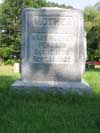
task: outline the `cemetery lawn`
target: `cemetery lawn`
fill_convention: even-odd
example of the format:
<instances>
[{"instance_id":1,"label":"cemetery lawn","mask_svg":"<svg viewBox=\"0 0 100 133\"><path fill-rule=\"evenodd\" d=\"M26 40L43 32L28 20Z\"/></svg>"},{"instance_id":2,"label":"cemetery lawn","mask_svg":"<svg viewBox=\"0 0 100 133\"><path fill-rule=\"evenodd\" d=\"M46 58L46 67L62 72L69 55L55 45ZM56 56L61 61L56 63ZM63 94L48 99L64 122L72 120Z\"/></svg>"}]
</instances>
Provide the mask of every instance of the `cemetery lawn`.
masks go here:
<instances>
[{"instance_id":1,"label":"cemetery lawn","mask_svg":"<svg viewBox=\"0 0 100 133\"><path fill-rule=\"evenodd\" d=\"M14 91L10 89L11 84L17 79L21 76L20 75L15 73L13 73L12 68L11 66L0 66L0 133L100 133L100 68L97 68L93 70L89 70L85 72L84 77L85 80L89 83L92 88L93 92L93 95L87 95L85 94L81 96L77 94L73 93L74 94L62 94L58 92L56 93L36 93L33 91Z\"/></svg>"}]
</instances>

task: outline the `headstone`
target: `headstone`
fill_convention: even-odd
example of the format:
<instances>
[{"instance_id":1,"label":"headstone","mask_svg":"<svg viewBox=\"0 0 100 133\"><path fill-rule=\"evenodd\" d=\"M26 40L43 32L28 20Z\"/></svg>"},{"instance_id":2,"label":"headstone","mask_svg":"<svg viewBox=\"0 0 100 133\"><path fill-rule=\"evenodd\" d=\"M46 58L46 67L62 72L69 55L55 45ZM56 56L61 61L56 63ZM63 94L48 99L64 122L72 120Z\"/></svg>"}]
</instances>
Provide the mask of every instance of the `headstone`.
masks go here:
<instances>
[{"instance_id":1,"label":"headstone","mask_svg":"<svg viewBox=\"0 0 100 133\"><path fill-rule=\"evenodd\" d=\"M14 63L13 70L15 73L18 72L20 72L19 67L20 69L19 64L20 63Z\"/></svg>"},{"instance_id":2,"label":"headstone","mask_svg":"<svg viewBox=\"0 0 100 133\"><path fill-rule=\"evenodd\" d=\"M15 82L12 86L12 87L17 88L28 88L36 86L46 90L51 87L59 88L62 90L72 91L74 90L81 93L82 92L89 92L91 91L89 85L82 81L82 78L85 67L86 55L86 37L85 33L84 24L83 14L80 10L74 9L51 8L41 8L37 9L31 8L25 8L22 14L22 45L21 56L22 60L21 69L21 79Z\"/></svg>"},{"instance_id":3,"label":"headstone","mask_svg":"<svg viewBox=\"0 0 100 133\"><path fill-rule=\"evenodd\" d=\"M0 57L0 65L3 65L4 63L4 59Z\"/></svg>"}]
</instances>

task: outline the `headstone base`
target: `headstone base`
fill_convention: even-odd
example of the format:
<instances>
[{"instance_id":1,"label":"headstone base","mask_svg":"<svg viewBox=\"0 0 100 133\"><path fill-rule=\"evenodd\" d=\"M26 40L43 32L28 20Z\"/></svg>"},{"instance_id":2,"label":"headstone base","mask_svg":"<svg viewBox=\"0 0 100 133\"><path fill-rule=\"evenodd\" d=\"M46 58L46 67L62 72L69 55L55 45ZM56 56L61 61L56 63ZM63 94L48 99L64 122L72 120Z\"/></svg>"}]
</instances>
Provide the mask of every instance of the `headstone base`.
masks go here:
<instances>
[{"instance_id":1,"label":"headstone base","mask_svg":"<svg viewBox=\"0 0 100 133\"><path fill-rule=\"evenodd\" d=\"M70 92L77 92L79 94L88 93L86 94L91 94L92 92L91 88L89 86L86 82L82 81L78 82L71 82L73 81L69 82L70 81L65 82L49 81L36 81L32 82L34 81L29 81L17 80L17 81L13 83L11 87L14 89L20 89L18 90L27 89L34 89L34 87L38 88L40 90L49 91L47 90L53 91L57 90L55 91Z\"/></svg>"}]
</instances>

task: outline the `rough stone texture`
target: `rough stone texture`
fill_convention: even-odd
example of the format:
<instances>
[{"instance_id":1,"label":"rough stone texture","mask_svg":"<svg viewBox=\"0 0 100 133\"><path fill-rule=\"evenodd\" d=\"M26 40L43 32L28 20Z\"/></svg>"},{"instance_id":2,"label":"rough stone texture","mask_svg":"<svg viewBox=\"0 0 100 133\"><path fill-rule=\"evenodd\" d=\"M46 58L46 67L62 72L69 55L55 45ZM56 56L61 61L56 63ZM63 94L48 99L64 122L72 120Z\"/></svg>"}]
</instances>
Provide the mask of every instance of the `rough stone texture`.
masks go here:
<instances>
[{"instance_id":1,"label":"rough stone texture","mask_svg":"<svg viewBox=\"0 0 100 133\"><path fill-rule=\"evenodd\" d=\"M26 8L28 9L24 9L22 16L22 51L21 56L22 60L21 69L21 80L16 82L11 86L15 87L26 86L30 87L35 86L47 88L48 87L52 87L54 86L64 88L78 88L83 89L89 91L89 86L85 85L85 83L82 83L82 77L84 70L85 66L86 54L86 40L84 26L84 21L82 12L79 10L72 9L50 8L42 8L38 9Z\"/></svg>"}]
</instances>

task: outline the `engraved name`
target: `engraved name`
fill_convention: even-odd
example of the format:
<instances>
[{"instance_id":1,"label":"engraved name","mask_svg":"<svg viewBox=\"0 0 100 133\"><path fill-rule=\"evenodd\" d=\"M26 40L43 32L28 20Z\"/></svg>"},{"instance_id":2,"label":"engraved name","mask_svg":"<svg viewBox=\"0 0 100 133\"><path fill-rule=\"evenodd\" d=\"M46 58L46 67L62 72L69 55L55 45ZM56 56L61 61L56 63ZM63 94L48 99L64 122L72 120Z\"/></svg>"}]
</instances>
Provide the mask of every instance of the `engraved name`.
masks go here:
<instances>
[{"instance_id":1,"label":"engraved name","mask_svg":"<svg viewBox=\"0 0 100 133\"><path fill-rule=\"evenodd\" d=\"M56 55L54 56L59 55L70 55L71 52L72 54L73 49L71 48L67 50L66 48L43 48L37 49L39 48L35 49L34 50L34 54L37 55L48 55L46 56L51 55Z\"/></svg>"},{"instance_id":2,"label":"engraved name","mask_svg":"<svg viewBox=\"0 0 100 133\"><path fill-rule=\"evenodd\" d=\"M33 41L37 41L50 42L67 42L70 43L68 42L72 43L73 41L73 36L70 34L52 34L38 33L32 33L32 37Z\"/></svg>"},{"instance_id":3,"label":"engraved name","mask_svg":"<svg viewBox=\"0 0 100 133\"><path fill-rule=\"evenodd\" d=\"M32 17L32 25L39 26L39 25L42 26L50 26L48 25L53 26L53 25L58 26L65 26L69 28L71 28L73 25L73 18L71 16L67 17L61 17L57 16L59 17L54 16L54 17L40 16L36 16Z\"/></svg>"},{"instance_id":4,"label":"engraved name","mask_svg":"<svg viewBox=\"0 0 100 133\"><path fill-rule=\"evenodd\" d=\"M73 60L72 55L58 56L51 56L53 55L49 56L35 56L34 54L32 62L35 63L50 63L48 64L57 63L64 64L62 63L66 64L67 63L72 64L73 62Z\"/></svg>"}]
</instances>

